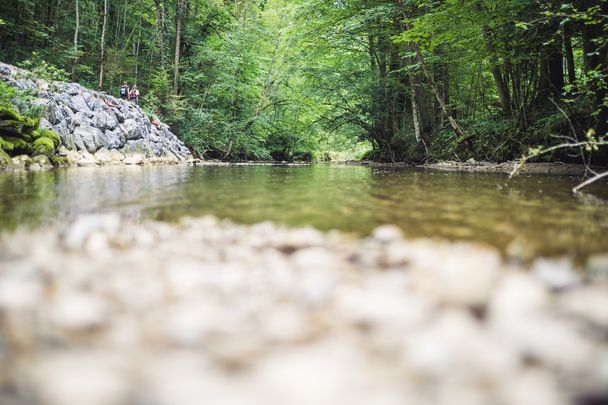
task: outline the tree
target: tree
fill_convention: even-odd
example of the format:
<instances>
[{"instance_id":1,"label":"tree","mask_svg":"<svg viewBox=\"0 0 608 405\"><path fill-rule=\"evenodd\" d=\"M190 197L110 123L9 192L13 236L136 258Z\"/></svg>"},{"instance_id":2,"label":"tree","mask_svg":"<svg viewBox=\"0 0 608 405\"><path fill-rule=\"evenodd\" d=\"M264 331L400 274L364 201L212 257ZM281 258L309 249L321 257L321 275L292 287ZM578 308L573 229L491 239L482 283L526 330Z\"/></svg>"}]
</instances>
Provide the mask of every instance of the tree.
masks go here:
<instances>
[{"instance_id":1,"label":"tree","mask_svg":"<svg viewBox=\"0 0 608 405\"><path fill-rule=\"evenodd\" d=\"M103 11L103 19L101 36L100 55L99 81L98 89L103 89L104 79L104 71L106 59L106 55L105 40L107 23L108 7L108 0L104 0Z\"/></svg>"}]
</instances>

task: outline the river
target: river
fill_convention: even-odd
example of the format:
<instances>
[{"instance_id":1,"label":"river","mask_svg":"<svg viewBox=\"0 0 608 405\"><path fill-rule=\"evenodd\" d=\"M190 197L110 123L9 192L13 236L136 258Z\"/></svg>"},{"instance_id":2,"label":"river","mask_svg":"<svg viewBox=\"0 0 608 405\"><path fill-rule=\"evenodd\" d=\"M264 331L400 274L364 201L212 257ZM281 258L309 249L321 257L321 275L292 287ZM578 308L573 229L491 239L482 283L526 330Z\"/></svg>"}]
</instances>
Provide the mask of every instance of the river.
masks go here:
<instances>
[{"instance_id":1,"label":"river","mask_svg":"<svg viewBox=\"0 0 608 405\"><path fill-rule=\"evenodd\" d=\"M608 189L604 183L590 188L583 195L572 196L571 189L579 180L571 177L534 175L520 176L508 181L505 174L461 173L339 165L315 165L311 166L164 166L81 168L61 169L44 172L0 172L0 229L4 231L22 227L35 227L72 218L82 213L115 212L130 218L174 221L182 217L210 214L244 223L252 223L269 220L289 225L311 225L322 230L337 229L357 235L365 235L378 225L389 223L398 225L409 238L427 237L484 242L505 251L516 248L533 255L585 257L590 254L607 251L608 245Z\"/></svg>"}]
</instances>

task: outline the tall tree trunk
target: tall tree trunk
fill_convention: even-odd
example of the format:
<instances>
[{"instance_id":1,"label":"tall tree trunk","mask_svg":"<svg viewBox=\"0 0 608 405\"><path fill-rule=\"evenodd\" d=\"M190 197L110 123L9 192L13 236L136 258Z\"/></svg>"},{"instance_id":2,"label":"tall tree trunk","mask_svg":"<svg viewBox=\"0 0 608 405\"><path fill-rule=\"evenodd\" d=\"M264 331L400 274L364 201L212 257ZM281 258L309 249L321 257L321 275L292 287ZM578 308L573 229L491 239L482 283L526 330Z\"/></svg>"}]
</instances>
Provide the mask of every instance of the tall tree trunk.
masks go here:
<instances>
[{"instance_id":1,"label":"tall tree trunk","mask_svg":"<svg viewBox=\"0 0 608 405\"><path fill-rule=\"evenodd\" d=\"M550 86L550 91L552 95L558 98L561 97L563 91L564 85L564 73L563 54L559 48L549 56L547 62Z\"/></svg>"},{"instance_id":2,"label":"tall tree trunk","mask_svg":"<svg viewBox=\"0 0 608 405\"><path fill-rule=\"evenodd\" d=\"M434 79L437 84L439 93L443 101L448 107L452 114L452 109L449 105L449 67L447 62L445 62L445 50L440 46L435 49L435 55L440 62L434 64ZM434 132L438 132L443 125L443 120L444 116L438 102L436 100L434 111Z\"/></svg>"},{"instance_id":3,"label":"tall tree trunk","mask_svg":"<svg viewBox=\"0 0 608 405\"><path fill-rule=\"evenodd\" d=\"M155 0L156 18L156 25L157 33L159 41L159 45L160 61L161 67L164 71L166 64L165 45L164 32L165 28L164 19L164 10L163 5L160 0Z\"/></svg>"},{"instance_id":4,"label":"tall tree trunk","mask_svg":"<svg viewBox=\"0 0 608 405\"><path fill-rule=\"evenodd\" d=\"M104 73L106 55L105 54L105 39L107 22L108 6L108 0L104 0L103 19L101 38L101 46L100 61L99 82L98 86L100 90L103 89Z\"/></svg>"},{"instance_id":5,"label":"tall tree trunk","mask_svg":"<svg viewBox=\"0 0 608 405\"><path fill-rule=\"evenodd\" d=\"M574 57L571 38L571 34L568 28L564 26L563 33L564 52L565 56L567 69L568 82L571 86L576 84L576 75L575 68Z\"/></svg>"},{"instance_id":6,"label":"tall tree trunk","mask_svg":"<svg viewBox=\"0 0 608 405\"><path fill-rule=\"evenodd\" d=\"M185 0L177 0L176 7L176 27L175 46L174 69L173 85L175 94L177 94L179 89L179 72L180 52L181 44L182 26L183 12Z\"/></svg>"},{"instance_id":7,"label":"tall tree trunk","mask_svg":"<svg viewBox=\"0 0 608 405\"><path fill-rule=\"evenodd\" d=\"M142 0L139 0L138 5L139 12L138 13L139 17L138 24L139 29L138 31L137 40L134 46L135 62L134 81L137 85L139 70L139 59L141 39L142 23L142 16L143 12L142 7Z\"/></svg>"},{"instance_id":8,"label":"tall tree trunk","mask_svg":"<svg viewBox=\"0 0 608 405\"><path fill-rule=\"evenodd\" d=\"M126 24L128 13L127 14L128 6L128 0L125 0L124 2L123 9L123 13L122 26L121 31L122 29L122 34L121 36L123 43L126 37L126 28L127 22Z\"/></svg>"},{"instance_id":9,"label":"tall tree trunk","mask_svg":"<svg viewBox=\"0 0 608 405\"><path fill-rule=\"evenodd\" d=\"M75 76L76 66L78 62L79 57L78 56L78 40L80 24L79 8L79 4L78 0L75 0L75 27L73 43L74 45L74 60L72 66L71 74L72 80L76 81L75 80Z\"/></svg>"},{"instance_id":10,"label":"tall tree trunk","mask_svg":"<svg viewBox=\"0 0 608 405\"><path fill-rule=\"evenodd\" d=\"M417 95L414 81L411 77L410 81L411 85L411 97L412 113L414 132L415 138L418 143L422 139L421 128L421 124L420 107L418 103Z\"/></svg>"}]
</instances>

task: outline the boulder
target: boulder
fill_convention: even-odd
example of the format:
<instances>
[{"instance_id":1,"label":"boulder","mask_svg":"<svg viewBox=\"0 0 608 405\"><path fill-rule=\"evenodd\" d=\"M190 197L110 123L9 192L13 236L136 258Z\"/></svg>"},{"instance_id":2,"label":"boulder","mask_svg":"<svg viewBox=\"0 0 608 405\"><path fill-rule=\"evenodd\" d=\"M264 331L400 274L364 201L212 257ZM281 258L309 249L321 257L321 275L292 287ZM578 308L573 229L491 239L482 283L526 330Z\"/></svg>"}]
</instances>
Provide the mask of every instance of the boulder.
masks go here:
<instances>
[{"instance_id":1,"label":"boulder","mask_svg":"<svg viewBox=\"0 0 608 405\"><path fill-rule=\"evenodd\" d=\"M71 83L67 85L65 92L70 95L79 95L82 89L80 85L76 83Z\"/></svg>"},{"instance_id":2,"label":"boulder","mask_svg":"<svg viewBox=\"0 0 608 405\"><path fill-rule=\"evenodd\" d=\"M118 121L115 116L111 111L109 113L105 111L95 111L92 121L94 126L100 129L115 129L118 125Z\"/></svg>"},{"instance_id":3,"label":"boulder","mask_svg":"<svg viewBox=\"0 0 608 405\"><path fill-rule=\"evenodd\" d=\"M129 165L139 165L143 164L144 160L144 155L137 153L131 155L127 155L123 161L124 164Z\"/></svg>"},{"instance_id":4,"label":"boulder","mask_svg":"<svg viewBox=\"0 0 608 405\"><path fill-rule=\"evenodd\" d=\"M125 121L125 117L124 115L119 109L115 108L113 110L117 120L118 120L119 123L123 123Z\"/></svg>"},{"instance_id":5,"label":"boulder","mask_svg":"<svg viewBox=\"0 0 608 405\"><path fill-rule=\"evenodd\" d=\"M82 112L78 112L72 117L73 122L76 127L81 126L91 126L95 125L93 121L86 113Z\"/></svg>"},{"instance_id":6,"label":"boulder","mask_svg":"<svg viewBox=\"0 0 608 405\"><path fill-rule=\"evenodd\" d=\"M12 158L12 162L15 167L21 168L25 168L29 167L32 162L32 160L29 156L25 155L17 155L19 156L15 156Z\"/></svg>"},{"instance_id":7,"label":"boulder","mask_svg":"<svg viewBox=\"0 0 608 405\"><path fill-rule=\"evenodd\" d=\"M71 150L76 150L76 145L74 139L73 132L69 128L65 120L58 123L60 124L53 126L53 130L59 134L61 140L62 146L64 146Z\"/></svg>"},{"instance_id":8,"label":"boulder","mask_svg":"<svg viewBox=\"0 0 608 405\"><path fill-rule=\"evenodd\" d=\"M128 119L124 121L121 127L126 136L126 140L133 140L141 138L142 136L141 128L134 119Z\"/></svg>"},{"instance_id":9,"label":"boulder","mask_svg":"<svg viewBox=\"0 0 608 405\"><path fill-rule=\"evenodd\" d=\"M38 166L42 169L51 169L53 166L50 160L47 156L43 155L37 155L32 158L32 165L35 164L40 165Z\"/></svg>"},{"instance_id":10,"label":"boulder","mask_svg":"<svg viewBox=\"0 0 608 405\"><path fill-rule=\"evenodd\" d=\"M94 156L100 164L105 165L114 164L118 164L122 162L125 158L124 154L115 149L108 150L107 148L103 147L96 152Z\"/></svg>"},{"instance_id":11,"label":"boulder","mask_svg":"<svg viewBox=\"0 0 608 405\"><path fill-rule=\"evenodd\" d=\"M99 139L101 146L102 146L108 149L116 149L120 147L124 143L121 139L121 133L117 130L111 130L107 129L100 133Z\"/></svg>"},{"instance_id":12,"label":"boulder","mask_svg":"<svg viewBox=\"0 0 608 405\"><path fill-rule=\"evenodd\" d=\"M52 129L54 129L53 124L45 118L44 117L40 119L39 124L39 128Z\"/></svg>"},{"instance_id":13,"label":"boulder","mask_svg":"<svg viewBox=\"0 0 608 405\"><path fill-rule=\"evenodd\" d=\"M57 154L58 156L67 157L70 151L71 150L67 149L64 145L61 145L58 149Z\"/></svg>"},{"instance_id":14,"label":"boulder","mask_svg":"<svg viewBox=\"0 0 608 405\"><path fill-rule=\"evenodd\" d=\"M78 150L82 151L86 151L90 153L94 153L99 147L103 145L102 137L105 135L97 128L88 126L81 126L76 128L74 132L74 141L76 145Z\"/></svg>"},{"instance_id":15,"label":"boulder","mask_svg":"<svg viewBox=\"0 0 608 405\"><path fill-rule=\"evenodd\" d=\"M106 128L109 129L113 129L117 127L118 127L119 123L113 111L109 109L105 112L104 113L106 117Z\"/></svg>"},{"instance_id":16,"label":"boulder","mask_svg":"<svg viewBox=\"0 0 608 405\"><path fill-rule=\"evenodd\" d=\"M127 141L122 150L126 155L133 154L140 154L144 156L150 157L154 155L154 153L149 143L142 139L138 140L131 140Z\"/></svg>"},{"instance_id":17,"label":"boulder","mask_svg":"<svg viewBox=\"0 0 608 405\"><path fill-rule=\"evenodd\" d=\"M77 163L78 166L93 166L98 164L99 163L95 157L91 154L85 151L81 151L83 152L80 152L80 158Z\"/></svg>"},{"instance_id":18,"label":"boulder","mask_svg":"<svg viewBox=\"0 0 608 405\"><path fill-rule=\"evenodd\" d=\"M69 105L72 110L76 113L78 112L82 112L88 115L88 116L92 116L92 112L82 95L76 95L71 98Z\"/></svg>"},{"instance_id":19,"label":"boulder","mask_svg":"<svg viewBox=\"0 0 608 405\"><path fill-rule=\"evenodd\" d=\"M78 165L78 163L81 159L82 157L80 153L74 150L69 150L66 156L65 156L67 160L69 165L73 166Z\"/></svg>"}]
</instances>

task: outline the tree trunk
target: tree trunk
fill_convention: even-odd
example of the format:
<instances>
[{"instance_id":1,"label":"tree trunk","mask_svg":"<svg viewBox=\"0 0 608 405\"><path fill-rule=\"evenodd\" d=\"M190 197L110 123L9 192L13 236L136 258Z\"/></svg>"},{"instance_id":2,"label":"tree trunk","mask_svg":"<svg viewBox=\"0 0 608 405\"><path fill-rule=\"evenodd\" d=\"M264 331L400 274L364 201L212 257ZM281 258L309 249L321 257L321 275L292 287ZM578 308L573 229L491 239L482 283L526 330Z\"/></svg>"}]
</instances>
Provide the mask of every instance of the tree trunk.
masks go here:
<instances>
[{"instance_id":1,"label":"tree trunk","mask_svg":"<svg viewBox=\"0 0 608 405\"><path fill-rule=\"evenodd\" d=\"M442 47L440 46L435 49L435 55L440 62L436 63L434 66L434 79L437 84L439 93L443 101L448 107L451 115L452 109L449 105L449 68L448 63L444 61L445 57L445 53ZM435 133L439 131L443 125L443 120L444 116L438 102L436 100L434 111L434 131Z\"/></svg>"},{"instance_id":2,"label":"tree trunk","mask_svg":"<svg viewBox=\"0 0 608 405\"><path fill-rule=\"evenodd\" d=\"M164 69L166 65L165 47L164 32L165 27L164 26L164 9L161 0L155 0L156 16L156 25L157 33L159 40L159 46L160 60L161 68Z\"/></svg>"},{"instance_id":3,"label":"tree trunk","mask_svg":"<svg viewBox=\"0 0 608 405\"><path fill-rule=\"evenodd\" d=\"M79 9L79 4L78 0L75 0L75 27L73 43L74 45L74 59L72 67L71 74L72 80L76 81L75 74L76 66L78 62L78 40L80 24Z\"/></svg>"},{"instance_id":4,"label":"tree trunk","mask_svg":"<svg viewBox=\"0 0 608 405\"><path fill-rule=\"evenodd\" d=\"M174 72L173 85L175 94L177 94L179 89L179 72L180 52L181 44L182 26L183 12L184 4L185 0L177 0L176 7L176 25L175 48L174 68Z\"/></svg>"},{"instance_id":5,"label":"tree trunk","mask_svg":"<svg viewBox=\"0 0 608 405\"><path fill-rule=\"evenodd\" d=\"M547 62L548 72L549 76L550 90L551 94L555 97L560 98L562 94L564 85L564 72L563 55L561 51L557 50L549 56Z\"/></svg>"},{"instance_id":6,"label":"tree trunk","mask_svg":"<svg viewBox=\"0 0 608 405\"><path fill-rule=\"evenodd\" d=\"M422 139L421 132L421 127L420 108L418 103L416 91L414 85L413 80L411 80L411 97L412 113L414 132L415 138L418 143Z\"/></svg>"},{"instance_id":7,"label":"tree trunk","mask_svg":"<svg viewBox=\"0 0 608 405\"><path fill-rule=\"evenodd\" d=\"M137 86L139 70L139 57L141 40L142 22L142 17L143 13L142 6L142 0L139 0L138 5L139 10L138 15L139 13L139 18L138 27L139 27L137 39L135 46L135 64L134 81Z\"/></svg>"},{"instance_id":8,"label":"tree trunk","mask_svg":"<svg viewBox=\"0 0 608 405\"><path fill-rule=\"evenodd\" d=\"M121 31L122 29L122 34L121 36L123 44L124 42L124 41L126 37L126 28L127 22L126 24L128 13L127 14L128 6L128 2L129 1L125 0L123 8L123 13L122 26Z\"/></svg>"},{"instance_id":9,"label":"tree trunk","mask_svg":"<svg viewBox=\"0 0 608 405\"><path fill-rule=\"evenodd\" d=\"M100 90L103 89L105 60L106 59L105 50L105 39L107 22L108 6L108 0L104 0L103 19L101 38L101 46L100 61L99 82L98 86Z\"/></svg>"},{"instance_id":10,"label":"tree trunk","mask_svg":"<svg viewBox=\"0 0 608 405\"><path fill-rule=\"evenodd\" d=\"M571 38L571 34L567 28L564 28L563 33L564 50L566 61L568 81L569 85L576 85L576 77L574 57Z\"/></svg>"}]
</instances>

